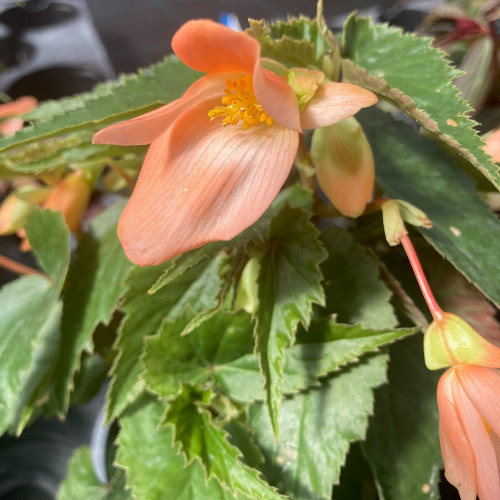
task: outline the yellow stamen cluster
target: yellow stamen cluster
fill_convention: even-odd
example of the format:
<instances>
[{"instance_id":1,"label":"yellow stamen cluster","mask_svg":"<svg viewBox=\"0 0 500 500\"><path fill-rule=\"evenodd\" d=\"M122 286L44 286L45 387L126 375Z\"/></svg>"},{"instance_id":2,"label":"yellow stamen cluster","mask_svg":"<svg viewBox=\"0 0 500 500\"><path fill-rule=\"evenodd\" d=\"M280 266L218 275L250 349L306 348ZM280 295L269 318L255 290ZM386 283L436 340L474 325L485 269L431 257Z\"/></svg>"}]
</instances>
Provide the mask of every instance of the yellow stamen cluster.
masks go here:
<instances>
[{"instance_id":1,"label":"yellow stamen cluster","mask_svg":"<svg viewBox=\"0 0 500 500\"><path fill-rule=\"evenodd\" d=\"M271 117L264 111L262 107L257 101L253 91L252 76L245 76L232 81L227 78L226 83L225 96L221 99L222 106L218 106L207 113L211 121L223 116L222 125L225 126L237 125L241 121L244 128L247 130L255 125L264 124L271 125L273 121Z\"/></svg>"}]
</instances>

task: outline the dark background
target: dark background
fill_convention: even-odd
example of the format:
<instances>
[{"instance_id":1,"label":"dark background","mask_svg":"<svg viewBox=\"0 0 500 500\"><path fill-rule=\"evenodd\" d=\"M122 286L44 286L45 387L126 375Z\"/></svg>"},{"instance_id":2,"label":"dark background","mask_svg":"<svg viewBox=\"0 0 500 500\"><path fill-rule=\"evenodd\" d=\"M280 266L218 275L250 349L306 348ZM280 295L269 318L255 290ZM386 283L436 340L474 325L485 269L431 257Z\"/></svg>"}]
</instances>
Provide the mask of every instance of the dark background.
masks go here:
<instances>
[{"instance_id":1,"label":"dark background","mask_svg":"<svg viewBox=\"0 0 500 500\"><path fill-rule=\"evenodd\" d=\"M229 12L237 14L244 29L249 17L256 19L266 19L285 18L289 15L298 16L300 13L314 18L316 11L316 0L157 0L86 0L100 36L107 50L113 65L118 72L130 72L139 67L160 61L163 56L171 51L170 43L172 36L181 24L192 18L210 18L216 20L221 12ZM348 13L355 9L365 9L375 5L385 9L397 3L395 0L356 0L352 1L324 0L324 12L327 19Z\"/></svg>"}]
</instances>

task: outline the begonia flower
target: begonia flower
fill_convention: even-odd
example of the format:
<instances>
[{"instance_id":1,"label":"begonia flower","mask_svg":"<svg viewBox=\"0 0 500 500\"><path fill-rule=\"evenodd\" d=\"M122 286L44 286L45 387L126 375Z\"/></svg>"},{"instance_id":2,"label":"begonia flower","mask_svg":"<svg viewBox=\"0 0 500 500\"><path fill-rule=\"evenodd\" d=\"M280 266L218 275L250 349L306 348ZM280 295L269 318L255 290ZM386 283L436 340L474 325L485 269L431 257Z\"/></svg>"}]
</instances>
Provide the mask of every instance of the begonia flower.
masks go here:
<instances>
[{"instance_id":1,"label":"begonia flower","mask_svg":"<svg viewBox=\"0 0 500 500\"><path fill-rule=\"evenodd\" d=\"M327 126L352 116L362 108L373 104L378 100L373 93L354 85L343 83L324 83L317 72L295 71L300 79L300 102L288 79L289 75L278 75L263 67L259 43L248 34L235 31L209 20L196 20L185 23L173 37L172 46L175 53L187 66L206 74L189 87L181 98L165 106L136 118L107 127L95 135L93 143L125 145L151 144L131 198L120 219L118 229L119 238L129 259L140 265L159 264L179 254L213 241L229 240L256 221L269 206L283 185L293 164L302 130Z\"/></svg>"},{"instance_id":2,"label":"begonia flower","mask_svg":"<svg viewBox=\"0 0 500 500\"><path fill-rule=\"evenodd\" d=\"M480 500L498 500L500 496L500 479L499 475L500 457L500 373L497 369L474 365L458 364L447 370L442 376L438 386L437 397L440 416L439 427L440 443L445 466L445 476L459 491L461 500L475 500L478 494Z\"/></svg>"}]
</instances>

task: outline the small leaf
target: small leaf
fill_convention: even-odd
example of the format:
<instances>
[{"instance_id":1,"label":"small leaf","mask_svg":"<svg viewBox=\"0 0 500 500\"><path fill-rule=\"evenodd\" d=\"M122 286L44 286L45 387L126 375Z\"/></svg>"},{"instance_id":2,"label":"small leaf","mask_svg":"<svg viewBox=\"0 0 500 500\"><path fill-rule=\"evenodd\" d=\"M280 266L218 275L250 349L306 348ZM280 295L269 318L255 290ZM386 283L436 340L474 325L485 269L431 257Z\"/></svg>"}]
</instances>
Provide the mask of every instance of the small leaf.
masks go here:
<instances>
[{"instance_id":1,"label":"small leaf","mask_svg":"<svg viewBox=\"0 0 500 500\"><path fill-rule=\"evenodd\" d=\"M250 28L246 31L260 42L262 49L262 56L276 60L293 67L320 67L322 57L327 49L327 45L316 22L305 17L289 18L286 22L280 21L273 23L250 19Z\"/></svg>"},{"instance_id":2,"label":"small leaf","mask_svg":"<svg viewBox=\"0 0 500 500\"><path fill-rule=\"evenodd\" d=\"M205 480L205 474L201 465L197 460L186 466L184 458L178 453L178 449L173 444L173 432L170 426L157 427L165 408L163 404L148 398L143 398L120 419L121 429L118 440L117 464L125 469L127 473L127 485L132 488L134 498L141 499L164 499L187 500L201 499L214 500L234 500L234 495L221 486L216 479ZM247 497L238 495L238 499L242 500Z\"/></svg>"},{"instance_id":3,"label":"small leaf","mask_svg":"<svg viewBox=\"0 0 500 500\"><path fill-rule=\"evenodd\" d=\"M325 257L325 253L317 238L318 232L308 220L307 214L302 210L285 205L271 222L268 237L269 242L265 253L260 260L260 269L258 281L258 306L255 316L257 320L255 329L256 343L265 380L266 396L275 433L278 434L278 407L281 396L280 388L283 381L284 348L294 342L295 331L300 321L306 328L310 320L313 303L323 304L324 300L319 265Z\"/></svg>"},{"instance_id":4,"label":"small leaf","mask_svg":"<svg viewBox=\"0 0 500 500\"><path fill-rule=\"evenodd\" d=\"M442 464L438 434L438 414L435 391L440 373L429 371L425 368L420 337L413 337L389 347L391 359L388 373L389 383L376 391L375 415L370 422L366 443L361 444L373 468L381 498L388 500L427 500L439 498L438 486Z\"/></svg>"},{"instance_id":5,"label":"small leaf","mask_svg":"<svg viewBox=\"0 0 500 500\"><path fill-rule=\"evenodd\" d=\"M241 452L228 441L226 432L215 425L207 410L202 407L201 402L197 401L197 397L206 398L206 396L185 385L181 392L171 403L165 415L164 423L171 423L174 427L174 436L175 442L181 442L181 448L189 463L195 458L199 458L206 472L208 480L214 477L230 490L234 495L241 493L251 498L259 498L275 500L283 498L260 477L258 471L247 466L241 460Z\"/></svg>"},{"instance_id":6,"label":"small leaf","mask_svg":"<svg viewBox=\"0 0 500 500\"><path fill-rule=\"evenodd\" d=\"M451 67L443 52L431 47L432 39L403 33L401 29L382 24L376 26L370 19L351 16L344 27L344 55L347 59L342 60L343 76L347 81L360 85L395 103L401 110L413 118L427 130L462 155L500 190L500 176L498 168L483 150L484 144L473 128L476 124L468 116L471 109L463 99L458 97L458 90L450 82L461 73Z\"/></svg>"},{"instance_id":7,"label":"small leaf","mask_svg":"<svg viewBox=\"0 0 500 500\"><path fill-rule=\"evenodd\" d=\"M281 490L295 500L330 500L333 486L339 479L341 467L345 460L351 442L364 439L368 423L368 418L373 410L374 398L373 389L386 381L386 366L388 358L384 353L371 356L367 356L362 362L345 368L340 372L329 377L320 387L284 400L281 405L279 418L280 440L276 441L266 406L257 403L249 408L249 420L257 442L266 457L266 463L262 469L272 484L280 485Z\"/></svg>"}]
</instances>

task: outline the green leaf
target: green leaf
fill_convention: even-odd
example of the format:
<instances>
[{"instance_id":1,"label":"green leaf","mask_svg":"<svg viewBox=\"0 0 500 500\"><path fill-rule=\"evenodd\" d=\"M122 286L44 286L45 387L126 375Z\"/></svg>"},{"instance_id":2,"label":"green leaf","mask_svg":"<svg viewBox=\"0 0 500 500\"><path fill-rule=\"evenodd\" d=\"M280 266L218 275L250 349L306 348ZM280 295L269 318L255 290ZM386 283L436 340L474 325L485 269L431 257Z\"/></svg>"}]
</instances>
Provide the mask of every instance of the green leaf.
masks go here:
<instances>
[{"instance_id":1,"label":"green leaf","mask_svg":"<svg viewBox=\"0 0 500 500\"><path fill-rule=\"evenodd\" d=\"M438 486L442 464L438 434L438 412L436 400L436 387L440 373L428 371L425 366L422 352L421 337L413 337L390 347L389 351L391 358L388 374L389 383L376 391L375 415L371 421L366 442L362 446L373 468L381 498L388 500L424 500L440 498Z\"/></svg>"},{"instance_id":2,"label":"green leaf","mask_svg":"<svg viewBox=\"0 0 500 500\"><path fill-rule=\"evenodd\" d=\"M321 270L324 276L324 285L326 297L326 314L337 314L337 321L345 323L362 323L365 327L378 329L383 328L394 327L397 323L390 301L391 293L379 277L380 273L378 266L368 255L363 246L356 242L347 230L329 228L321 234L321 239L330 257L322 263Z\"/></svg>"},{"instance_id":3,"label":"green leaf","mask_svg":"<svg viewBox=\"0 0 500 500\"><path fill-rule=\"evenodd\" d=\"M143 377L149 389L164 397L175 395L180 389L181 383L188 383L194 385L198 385L210 380L218 380L218 374L231 362L251 353L254 347L253 332L253 324L249 314L241 311L236 313L228 312L220 312L204 322L187 335L180 336L192 316L192 312L188 311L186 315L177 317L174 321L166 321L156 335L147 339L144 360L145 370ZM257 372L252 375L258 378L261 387L263 382L256 363Z\"/></svg>"},{"instance_id":4,"label":"green leaf","mask_svg":"<svg viewBox=\"0 0 500 500\"><path fill-rule=\"evenodd\" d=\"M223 242L215 242L182 254L168 261L164 272L148 291L149 294L153 294L179 277L185 272L202 261L213 257L223 246Z\"/></svg>"},{"instance_id":5,"label":"green leaf","mask_svg":"<svg viewBox=\"0 0 500 500\"><path fill-rule=\"evenodd\" d=\"M500 253L494 249L500 248L500 223L474 191L474 186L464 173L458 169L453 159L434 142L417 133L410 127L375 109L370 109L359 114L359 119L372 147L376 164L377 181L389 197L404 200L423 210L433 224L432 229L422 229L421 234L462 273L496 304L500 305Z\"/></svg>"},{"instance_id":6,"label":"green leaf","mask_svg":"<svg viewBox=\"0 0 500 500\"><path fill-rule=\"evenodd\" d=\"M286 22L280 21L273 23L250 19L250 28L246 31L260 42L263 57L274 59L293 67L319 67L321 63L321 58L327 49L327 45L321 33L316 21L302 16L298 18L289 18Z\"/></svg>"},{"instance_id":7,"label":"green leaf","mask_svg":"<svg viewBox=\"0 0 500 500\"><path fill-rule=\"evenodd\" d=\"M265 380L266 396L275 433L278 434L278 408L281 397L280 389L283 379L284 348L294 343L295 331L300 321L305 327L309 324L313 303L324 304L324 299L319 264L325 257L325 253L318 239L318 232L308 219L307 213L302 210L285 205L271 222L268 235L268 245L265 253L260 260L260 270L258 280L258 306L255 315L257 320L255 329L256 343Z\"/></svg>"},{"instance_id":8,"label":"green leaf","mask_svg":"<svg viewBox=\"0 0 500 500\"><path fill-rule=\"evenodd\" d=\"M127 485L132 488L134 497L138 499L157 500L169 499L182 500L204 499L209 500L234 500L234 495L224 489L216 479L205 480L205 474L201 465L198 461L192 461L189 465L185 465L185 460L178 452L177 447L173 445L173 432L170 426L157 427L165 408L163 404L148 398L130 408L121 419L121 430L117 440L119 446L116 460L119 466L125 468L128 478ZM246 497L238 495L240 500Z\"/></svg>"},{"instance_id":9,"label":"green leaf","mask_svg":"<svg viewBox=\"0 0 500 500\"><path fill-rule=\"evenodd\" d=\"M30 400L48 369L55 349L60 339L59 320L60 315L59 294L63 284L69 263L69 233L60 213L36 209L30 214L26 227L27 235L40 265L47 276L35 275L21 278L5 286L0 292L0 352L2 356L0 367L0 431L16 426L24 406ZM33 411L32 406L27 412L26 420Z\"/></svg>"},{"instance_id":10,"label":"green leaf","mask_svg":"<svg viewBox=\"0 0 500 500\"><path fill-rule=\"evenodd\" d=\"M219 292L223 283L218 273L224 257L221 253L215 259L202 261L188 270L151 296L147 292L163 273L166 266L135 268L130 275L126 283L128 289L121 309L127 314L119 333L115 346L118 352L111 373L111 384L108 395L107 419L111 420L120 414L144 390L144 382L139 376L144 368L139 358L144 348L144 337L155 334L164 320L173 319L180 314L189 306L193 312L193 321L198 314L217 307L219 303Z\"/></svg>"},{"instance_id":11,"label":"green leaf","mask_svg":"<svg viewBox=\"0 0 500 500\"><path fill-rule=\"evenodd\" d=\"M285 349L286 360L283 369L283 383L282 392L287 395L319 384L318 379L323 377L349 363L357 362L364 353L378 350L382 346L414 333L415 329L378 330L364 329L359 325L351 326L336 323L331 317L317 321L312 321L308 331L299 328L295 345ZM264 398L261 378L258 374L258 362L254 355L248 354L223 365L219 365L214 368L214 378L233 400L248 402Z\"/></svg>"},{"instance_id":12,"label":"green leaf","mask_svg":"<svg viewBox=\"0 0 500 500\"><path fill-rule=\"evenodd\" d=\"M58 491L57 500L105 500L107 495L105 485L101 484L95 475L93 467L90 449L88 446L80 446L75 452L70 460L66 476Z\"/></svg>"},{"instance_id":13,"label":"green leaf","mask_svg":"<svg viewBox=\"0 0 500 500\"><path fill-rule=\"evenodd\" d=\"M0 140L0 150L6 150L54 136L85 129L91 129L117 121L133 117L180 97L190 84L201 75L184 65L174 56L169 56L161 63L139 71L139 74L122 76L118 81L101 83L91 92L64 99L43 104L37 109L26 115L26 120L36 120L35 126L26 127L12 136Z\"/></svg>"},{"instance_id":14,"label":"green leaf","mask_svg":"<svg viewBox=\"0 0 500 500\"><path fill-rule=\"evenodd\" d=\"M92 353L92 334L99 323L107 324L111 319L120 299L125 292L124 281L133 265L126 257L116 234L116 225L124 204L118 203L109 208L95 219L79 245L67 278L62 321L62 337L55 377L56 385L55 389L61 415L65 414L68 408L70 391L72 387L74 373L79 369L81 352Z\"/></svg>"},{"instance_id":15,"label":"green leaf","mask_svg":"<svg viewBox=\"0 0 500 500\"><path fill-rule=\"evenodd\" d=\"M90 448L87 446L81 446L75 451L70 460L66 476L58 489L57 500L126 500L133 499L130 490L125 490L125 472L121 469L114 469L112 477L107 484L101 483L95 475Z\"/></svg>"},{"instance_id":16,"label":"green leaf","mask_svg":"<svg viewBox=\"0 0 500 500\"><path fill-rule=\"evenodd\" d=\"M207 396L188 386L183 386L182 392L171 402L163 422L172 424L174 428L174 436L175 442L180 442L182 451L186 456L188 463L198 457L206 472L208 479L214 477L234 494L242 493L250 498L276 499L283 498L260 477L258 471L249 467L241 461L241 452L228 441L226 432L214 423L208 411L203 408L199 398L205 399Z\"/></svg>"},{"instance_id":17,"label":"green leaf","mask_svg":"<svg viewBox=\"0 0 500 500\"><path fill-rule=\"evenodd\" d=\"M267 459L262 471L273 484L279 485L281 490L295 500L330 500L333 486L338 481L341 467L344 462L351 442L364 439L368 423L368 417L373 411L374 398L373 389L386 381L386 366L388 357L384 353L371 356L367 356L362 362L345 368L340 372L329 377L320 387L285 400L281 403L279 420L280 440L276 441L266 406L262 404L255 404L249 408L249 419L257 442Z\"/></svg>"},{"instance_id":18,"label":"green leaf","mask_svg":"<svg viewBox=\"0 0 500 500\"><path fill-rule=\"evenodd\" d=\"M360 85L395 103L400 109L413 118L427 130L454 149L487 177L500 190L500 176L498 168L482 148L484 144L474 129L475 123L468 116L471 109L465 101L458 96L458 91L451 82L460 74L445 58L444 52L431 47L432 39L403 33L401 29L382 24L377 26L369 19L350 16L344 28L344 57L348 58L342 61L343 75L346 81Z\"/></svg>"}]
</instances>

